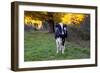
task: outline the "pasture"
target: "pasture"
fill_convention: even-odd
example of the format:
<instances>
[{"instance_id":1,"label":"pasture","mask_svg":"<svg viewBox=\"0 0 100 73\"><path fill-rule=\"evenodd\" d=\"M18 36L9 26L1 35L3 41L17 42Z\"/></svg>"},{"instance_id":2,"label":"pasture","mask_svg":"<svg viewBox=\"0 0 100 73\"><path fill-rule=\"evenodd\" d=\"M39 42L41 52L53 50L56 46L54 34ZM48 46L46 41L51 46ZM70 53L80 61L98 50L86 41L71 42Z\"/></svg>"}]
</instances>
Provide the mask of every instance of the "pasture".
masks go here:
<instances>
[{"instance_id":1,"label":"pasture","mask_svg":"<svg viewBox=\"0 0 100 73\"><path fill-rule=\"evenodd\" d=\"M83 59L90 58L90 48L85 45L87 45L89 41L85 41L81 40L81 41L77 43L77 41L68 41L66 40L65 52L64 54L58 53L60 54L56 54L56 45L54 35L53 33L44 32L40 31L25 31L24 34L24 61L37 61L52 60L62 60L77 59Z\"/></svg>"}]
</instances>

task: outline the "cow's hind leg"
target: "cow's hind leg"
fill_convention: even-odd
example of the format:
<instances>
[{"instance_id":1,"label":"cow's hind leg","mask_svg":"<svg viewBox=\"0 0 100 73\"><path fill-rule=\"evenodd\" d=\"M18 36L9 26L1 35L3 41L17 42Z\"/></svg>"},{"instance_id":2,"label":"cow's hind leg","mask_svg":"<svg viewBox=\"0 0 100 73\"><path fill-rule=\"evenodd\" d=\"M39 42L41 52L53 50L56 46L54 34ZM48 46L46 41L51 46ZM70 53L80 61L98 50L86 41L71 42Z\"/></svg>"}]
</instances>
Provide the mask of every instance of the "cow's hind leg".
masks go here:
<instances>
[{"instance_id":1,"label":"cow's hind leg","mask_svg":"<svg viewBox=\"0 0 100 73\"><path fill-rule=\"evenodd\" d=\"M62 45L62 54L64 54L65 46L66 45Z\"/></svg>"},{"instance_id":2,"label":"cow's hind leg","mask_svg":"<svg viewBox=\"0 0 100 73\"><path fill-rule=\"evenodd\" d=\"M61 49L62 53L63 54L64 54L65 46L65 39L62 39L62 51Z\"/></svg>"}]
</instances>

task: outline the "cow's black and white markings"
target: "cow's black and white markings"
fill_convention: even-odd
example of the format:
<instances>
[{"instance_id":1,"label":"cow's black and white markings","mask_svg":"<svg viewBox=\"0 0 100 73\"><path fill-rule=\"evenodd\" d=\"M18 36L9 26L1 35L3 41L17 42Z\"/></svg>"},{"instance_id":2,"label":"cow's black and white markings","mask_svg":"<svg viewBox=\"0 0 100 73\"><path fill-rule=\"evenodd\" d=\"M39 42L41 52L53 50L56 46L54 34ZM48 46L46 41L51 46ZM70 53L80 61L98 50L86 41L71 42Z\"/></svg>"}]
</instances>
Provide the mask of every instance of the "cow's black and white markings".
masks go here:
<instances>
[{"instance_id":1,"label":"cow's black and white markings","mask_svg":"<svg viewBox=\"0 0 100 73\"><path fill-rule=\"evenodd\" d=\"M55 52L59 53L61 51L62 54L64 54L65 46L65 37L66 39L68 34L67 33L67 25L66 25L62 23L59 23L55 25L55 37L56 41L57 51Z\"/></svg>"}]
</instances>

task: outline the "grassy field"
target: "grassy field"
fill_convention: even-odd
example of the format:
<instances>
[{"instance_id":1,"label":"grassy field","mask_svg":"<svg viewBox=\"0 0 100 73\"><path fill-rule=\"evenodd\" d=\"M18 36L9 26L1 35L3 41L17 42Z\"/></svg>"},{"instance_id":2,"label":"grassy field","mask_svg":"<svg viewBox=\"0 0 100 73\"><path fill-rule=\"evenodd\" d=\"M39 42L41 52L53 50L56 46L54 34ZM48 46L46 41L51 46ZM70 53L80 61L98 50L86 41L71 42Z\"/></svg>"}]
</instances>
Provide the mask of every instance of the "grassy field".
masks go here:
<instances>
[{"instance_id":1,"label":"grassy field","mask_svg":"<svg viewBox=\"0 0 100 73\"><path fill-rule=\"evenodd\" d=\"M82 46L82 44L84 45L86 43L90 44L86 41L81 41L80 43L68 41L66 39L66 47L65 52L64 54L58 53L60 54L56 54L56 45L54 35L46 32L37 32L39 31L34 32L30 31L32 32L26 32L25 30L24 37L24 61L35 61L50 60L63 60L67 59L65 60L70 59L80 59L89 58L90 56L90 51L89 47Z\"/></svg>"}]
</instances>

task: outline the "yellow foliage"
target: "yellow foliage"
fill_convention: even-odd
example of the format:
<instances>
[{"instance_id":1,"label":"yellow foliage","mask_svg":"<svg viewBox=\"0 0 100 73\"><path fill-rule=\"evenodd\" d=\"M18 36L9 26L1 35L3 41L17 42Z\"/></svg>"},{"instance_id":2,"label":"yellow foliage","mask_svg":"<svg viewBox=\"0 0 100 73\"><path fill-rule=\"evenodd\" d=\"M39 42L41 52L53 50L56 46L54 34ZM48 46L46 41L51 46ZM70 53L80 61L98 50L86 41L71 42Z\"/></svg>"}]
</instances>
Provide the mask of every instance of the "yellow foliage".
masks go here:
<instances>
[{"instance_id":1,"label":"yellow foliage","mask_svg":"<svg viewBox=\"0 0 100 73\"><path fill-rule=\"evenodd\" d=\"M26 16L25 15L24 22L26 25L30 25L35 26L36 24L38 30L39 29L42 27L42 21L38 20L35 20L28 16Z\"/></svg>"},{"instance_id":2,"label":"yellow foliage","mask_svg":"<svg viewBox=\"0 0 100 73\"><path fill-rule=\"evenodd\" d=\"M80 14L72 13L67 13L61 18L63 23L69 25L80 25L83 20L84 20L85 16L84 14Z\"/></svg>"},{"instance_id":3,"label":"yellow foliage","mask_svg":"<svg viewBox=\"0 0 100 73\"><path fill-rule=\"evenodd\" d=\"M60 19L61 19L61 22L68 25L79 25L83 22L86 15L85 14L73 13L55 13L52 15L54 15L53 19L55 20L53 21L56 21ZM32 19L32 16L25 16L24 18L24 22L26 25L30 25L34 26L34 24L37 24L38 28L42 27L42 20L38 20ZM45 19L44 18L44 20L45 20Z\"/></svg>"},{"instance_id":4,"label":"yellow foliage","mask_svg":"<svg viewBox=\"0 0 100 73\"><path fill-rule=\"evenodd\" d=\"M71 20L72 14L70 13L66 14L61 18L61 19L64 24L71 24Z\"/></svg>"}]
</instances>

